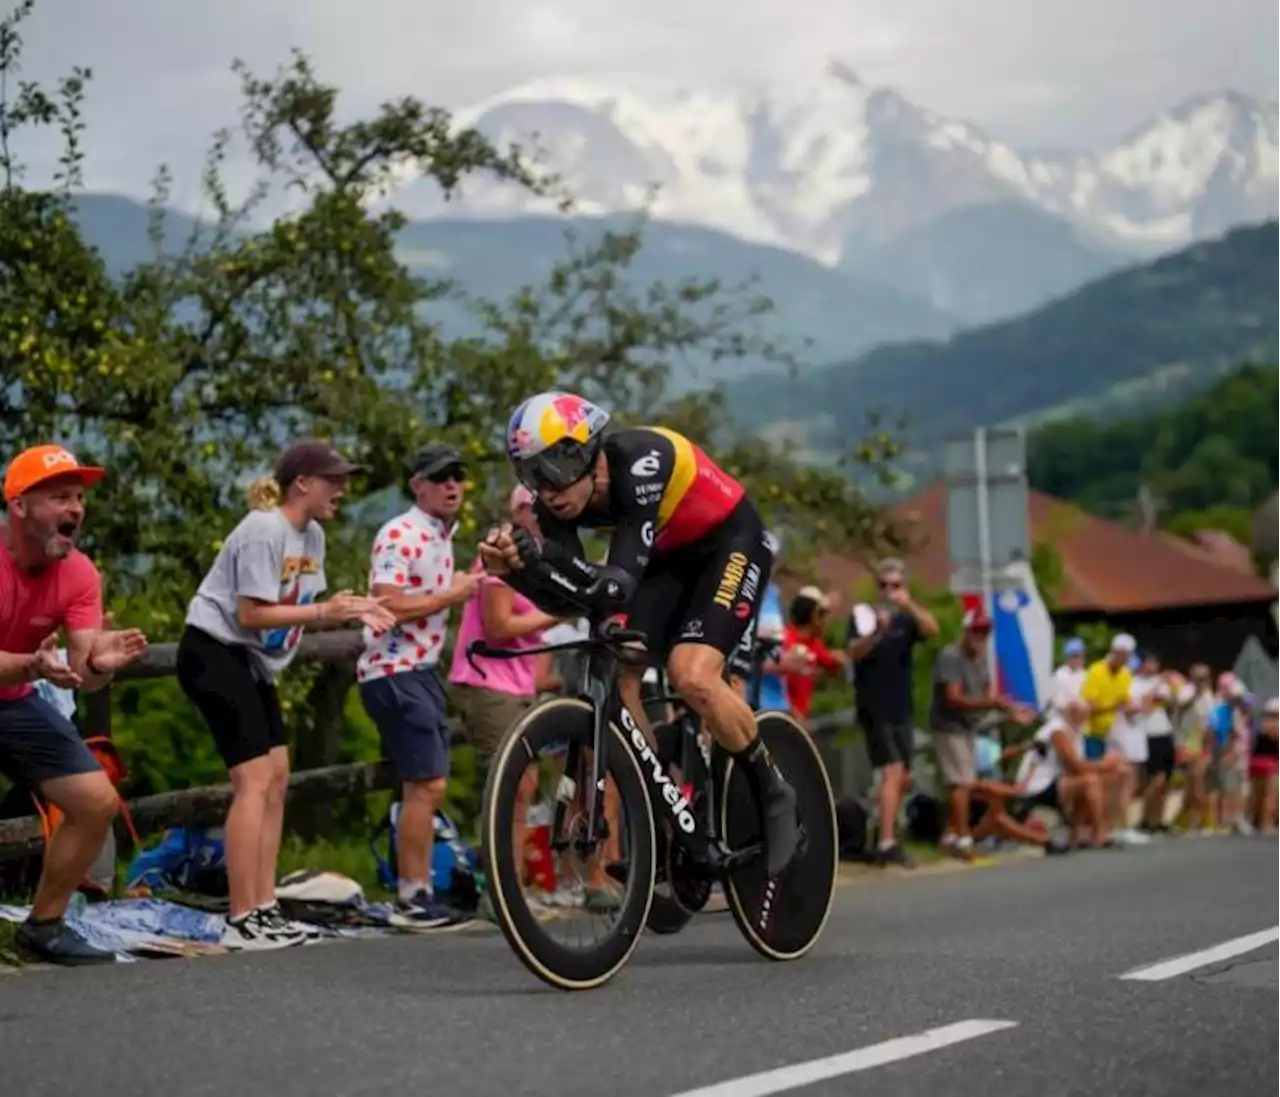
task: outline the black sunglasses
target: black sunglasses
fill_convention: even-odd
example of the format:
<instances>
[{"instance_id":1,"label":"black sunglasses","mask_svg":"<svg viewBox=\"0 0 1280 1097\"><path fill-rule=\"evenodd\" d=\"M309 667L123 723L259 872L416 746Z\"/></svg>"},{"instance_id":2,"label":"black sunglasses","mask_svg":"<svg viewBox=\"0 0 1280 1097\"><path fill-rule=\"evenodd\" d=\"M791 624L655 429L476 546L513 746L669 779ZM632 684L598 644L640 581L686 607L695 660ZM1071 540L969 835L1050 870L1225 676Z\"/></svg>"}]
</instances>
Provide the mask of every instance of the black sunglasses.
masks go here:
<instances>
[{"instance_id":1,"label":"black sunglasses","mask_svg":"<svg viewBox=\"0 0 1280 1097\"><path fill-rule=\"evenodd\" d=\"M453 464L426 476L425 479L434 484L443 484L451 481L461 483L465 481L465 468L460 464Z\"/></svg>"}]
</instances>

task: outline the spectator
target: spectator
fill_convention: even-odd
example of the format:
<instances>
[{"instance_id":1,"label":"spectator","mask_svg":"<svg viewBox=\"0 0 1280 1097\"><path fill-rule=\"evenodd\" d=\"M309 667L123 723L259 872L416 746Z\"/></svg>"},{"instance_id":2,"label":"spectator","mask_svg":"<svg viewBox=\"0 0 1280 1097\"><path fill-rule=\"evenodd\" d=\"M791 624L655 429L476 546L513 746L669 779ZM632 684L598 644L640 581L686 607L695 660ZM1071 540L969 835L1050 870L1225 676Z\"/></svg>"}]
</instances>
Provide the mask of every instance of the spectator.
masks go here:
<instances>
[{"instance_id":1,"label":"spectator","mask_svg":"<svg viewBox=\"0 0 1280 1097\"><path fill-rule=\"evenodd\" d=\"M753 644L761 647L759 696L755 700L757 710L791 711L791 703L787 687L787 671L799 666L798 658L788 662L783 656L786 625L781 590L772 578L766 587L754 633L748 633Z\"/></svg>"},{"instance_id":2,"label":"spectator","mask_svg":"<svg viewBox=\"0 0 1280 1097\"><path fill-rule=\"evenodd\" d=\"M224 828L230 904L222 944L232 950L261 950L303 943L312 934L282 916L275 894L276 867L282 834L289 765L283 718L273 680L294 660L304 630L338 627L357 620L376 628L390 628L392 619L376 600L340 591L324 604L317 599L326 589L324 533L320 523L333 517L351 473L359 469L324 441L308 440L286 449L272 476L258 480L250 488L251 510L227 537L189 605L177 656L177 676L183 691L205 718L231 779L233 797Z\"/></svg>"},{"instance_id":3,"label":"spectator","mask_svg":"<svg viewBox=\"0 0 1280 1097\"><path fill-rule=\"evenodd\" d=\"M930 722L940 781L946 789L947 819L941 842L942 851L964 860L973 860L973 840L970 829L970 794L976 779L975 727L980 717L995 710L1022 724L1029 724L1034 715L1030 709L996 693L989 673L987 648L993 623L984 611L970 610L965 615L962 639L943 648L935 659Z\"/></svg>"},{"instance_id":4,"label":"spectator","mask_svg":"<svg viewBox=\"0 0 1280 1097\"><path fill-rule=\"evenodd\" d=\"M530 707L537 693L553 689L558 682L550 652L510 659L475 658L478 673L465 656L466 646L478 638L495 647L533 648L546 642L544 631L557 625L557 619L543 612L497 577L482 576L479 591L466 602L457 634L450 676L450 696L462 718L462 730L474 747L480 764L482 788L489 762L507 732ZM617 897L599 865L585 888L552 894L553 905L584 905L593 910L617 909ZM513 822L513 848L519 853L525 846L526 817L538 788L538 770L530 765L521 784ZM509 503L513 522L538 534L532 494L521 485L512 492ZM480 571L478 556L473 570Z\"/></svg>"},{"instance_id":5,"label":"spectator","mask_svg":"<svg viewBox=\"0 0 1280 1097\"><path fill-rule=\"evenodd\" d=\"M1208 803L1207 772L1212 750L1209 740L1212 734L1209 725L1216 702L1213 690L1211 670L1205 663L1197 663L1190 668L1187 681L1179 684L1176 693L1177 707L1175 745L1178 762L1184 769L1184 794L1185 826L1190 831L1199 830L1204 825Z\"/></svg>"},{"instance_id":6,"label":"spectator","mask_svg":"<svg viewBox=\"0 0 1280 1097\"><path fill-rule=\"evenodd\" d=\"M1083 640L1073 637L1064 644L1064 663L1055 670L1052 678L1050 704L1053 709L1061 713L1067 702L1080 697L1086 676L1085 662L1086 650Z\"/></svg>"},{"instance_id":7,"label":"spectator","mask_svg":"<svg viewBox=\"0 0 1280 1097\"><path fill-rule=\"evenodd\" d=\"M818 675L822 673L831 674L843 669L847 658L843 652L833 654L827 647L824 636L832 600L816 586L806 586L793 598L790 608L790 624L785 628L780 663L786 667L785 676L786 694L794 714L804 726L808 726L812 710L812 699Z\"/></svg>"},{"instance_id":8,"label":"spectator","mask_svg":"<svg viewBox=\"0 0 1280 1097\"><path fill-rule=\"evenodd\" d=\"M1036 733L1025 753L1017 780L1030 805L1063 811L1070 825L1070 845L1079 848L1090 844L1112 847L1107 807L1106 776L1113 763L1105 758L1091 761L1084 758L1079 749L1082 731L1090 711L1088 704L1078 698L1067 700ZM1086 825L1093 837L1090 843L1084 842L1083 835Z\"/></svg>"},{"instance_id":9,"label":"spectator","mask_svg":"<svg viewBox=\"0 0 1280 1097\"><path fill-rule=\"evenodd\" d=\"M1132 719L1133 726L1144 735L1146 740L1146 758L1142 829L1148 833L1163 833L1169 829L1164 820L1168 786L1175 768L1176 759L1171 712L1174 702L1173 688L1168 678L1162 671L1160 659L1155 653L1148 652L1143 655L1132 689L1132 697L1138 712Z\"/></svg>"},{"instance_id":10,"label":"spectator","mask_svg":"<svg viewBox=\"0 0 1280 1097\"><path fill-rule=\"evenodd\" d=\"M1278 757L1280 753L1280 699L1273 697L1264 702L1254 746L1249 763L1249 773L1251 789L1249 813L1252 824L1263 834L1273 834L1276 829Z\"/></svg>"},{"instance_id":11,"label":"spectator","mask_svg":"<svg viewBox=\"0 0 1280 1097\"><path fill-rule=\"evenodd\" d=\"M854 666L855 709L865 737L869 762L879 774L878 807L880 834L875 863L909 866L910 862L896 837L896 825L911 766L914 742L913 681L913 647L924 638L936 635L939 627L930 613L913 601L906 582L906 567L900 559L891 558L881 561L875 570L881 600L874 606L856 605L849 616L846 651Z\"/></svg>"},{"instance_id":12,"label":"spectator","mask_svg":"<svg viewBox=\"0 0 1280 1097\"><path fill-rule=\"evenodd\" d=\"M146 639L140 631L103 629L102 580L91 560L75 547L85 519L84 490L104 477L104 469L84 466L59 445L41 445L20 452L7 467L3 488L7 516L0 538L0 773L33 788L62 813L62 820L49 839L30 914L17 931L19 945L47 962L68 965L114 962L114 953L91 946L63 921L71 899L103 847L118 805L117 791L66 715L37 694L36 683L62 690L97 690L107 685L114 673L146 652ZM60 656L55 636L60 627L67 633L66 660Z\"/></svg>"},{"instance_id":13,"label":"spectator","mask_svg":"<svg viewBox=\"0 0 1280 1097\"><path fill-rule=\"evenodd\" d=\"M379 730L385 751L401 783L402 800L397 829L397 912L424 929L458 923L462 915L434 897L431 872L435 814L444 798L449 768L450 733L446 721L446 699L436 670L443 648L449 609L464 603L479 587L483 573L455 573L452 538L463 499L465 474L459 451L449 444L428 444L415 458L407 485L415 504L379 528L371 552L370 582L373 595L383 599L395 619L395 627L380 635L369 633L357 667L358 689L365 708Z\"/></svg>"},{"instance_id":14,"label":"spectator","mask_svg":"<svg viewBox=\"0 0 1280 1097\"><path fill-rule=\"evenodd\" d=\"M1127 844L1146 844L1148 836L1130 827L1129 818L1136 777L1135 766L1146 763L1146 736L1133 730L1128 724L1129 716L1136 712L1132 699L1133 676L1128 664L1137 646L1132 636L1122 633L1114 636L1107 656L1094 662L1087 671L1080 697L1089 704L1091 713L1084 740L1086 761L1102 761L1110 755L1127 763L1122 768L1113 760L1109 780L1114 816L1112 820L1117 841Z\"/></svg>"},{"instance_id":15,"label":"spectator","mask_svg":"<svg viewBox=\"0 0 1280 1097\"><path fill-rule=\"evenodd\" d=\"M520 649L540 646L544 640L543 631L556 625L557 619L543 612L499 578L484 576L478 556L471 570L480 576L479 592L468 599L462 611L449 678L449 695L461 716L462 729L475 750L483 772L506 731L529 709L538 691L550 688L554 677L551 654L502 659L475 658L476 671L464 654L470 642L482 639L491 647ZM537 523L528 489L518 486L509 498L513 523L536 531Z\"/></svg>"},{"instance_id":16,"label":"spectator","mask_svg":"<svg viewBox=\"0 0 1280 1097\"><path fill-rule=\"evenodd\" d=\"M1233 673L1227 672L1219 676L1217 701L1207 723L1210 731L1211 760L1209 766L1209 784L1210 818L1217 821L1212 829L1230 829L1240 833L1248 833L1251 829L1243 816L1243 788L1247 771L1249 738L1245 684Z\"/></svg>"},{"instance_id":17,"label":"spectator","mask_svg":"<svg viewBox=\"0 0 1280 1097\"><path fill-rule=\"evenodd\" d=\"M785 673L800 666L798 657L787 664L781 654L786 625L781 590L776 581L771 577L761 598L759 614L753 627L747 629L730 663L730 680L738 691L756 710L790 711L791 707L786 687ZM766 540L774 557L776 573L781 549L781 542L772 532L766 531Z\"/></svg>"}]
</instances>

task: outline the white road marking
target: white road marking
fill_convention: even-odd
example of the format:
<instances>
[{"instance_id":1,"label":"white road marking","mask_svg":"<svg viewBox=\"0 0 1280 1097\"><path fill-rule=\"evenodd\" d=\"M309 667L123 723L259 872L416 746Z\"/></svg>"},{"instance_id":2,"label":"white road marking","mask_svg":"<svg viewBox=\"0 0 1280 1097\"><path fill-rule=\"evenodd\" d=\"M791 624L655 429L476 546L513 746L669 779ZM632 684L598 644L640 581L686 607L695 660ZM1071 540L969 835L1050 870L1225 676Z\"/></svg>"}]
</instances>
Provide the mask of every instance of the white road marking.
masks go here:
<instances>
[{"instance_id":1,"label":"white road marking","mask_svg":"<svg viewBox=\"0 0 1280 1097\"><path fill-rule=\"evenodd\" d=\"M1223 961L1266 945L1280 938L1280 926L1278 926L1231 940L1210 948L1135 969L1118 976L1123 980L1146 981L1160 981L1175 977L1205 966Z\"/></svg>"},{"instance_id":2,"label":"white road marking","mask_svg":"<svg viewBox=\"0 0 1280 1097\"><path fill-rule=\"evenodd\" d=\"M800 1063L679 1093L673 1097L765 1097L832 1078L873 1068L941 1049L945 1047L1016 1026L1016 1022L995 1020L971 1019L832 1056Z\"/></svg>"}]
</instances>

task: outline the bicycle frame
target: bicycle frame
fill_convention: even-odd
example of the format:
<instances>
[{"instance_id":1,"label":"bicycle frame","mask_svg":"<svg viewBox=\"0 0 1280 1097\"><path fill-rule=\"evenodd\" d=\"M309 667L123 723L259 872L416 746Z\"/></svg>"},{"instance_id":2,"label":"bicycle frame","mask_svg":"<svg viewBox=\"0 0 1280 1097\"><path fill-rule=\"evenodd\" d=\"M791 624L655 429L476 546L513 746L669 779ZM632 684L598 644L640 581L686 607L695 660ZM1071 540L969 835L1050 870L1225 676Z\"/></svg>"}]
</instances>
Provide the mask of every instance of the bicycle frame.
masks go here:
<instances>
[{"instance_id":1,"label":"bicycle frame","mask_svg":"<svg viewBox=\"0 0 1280 1097\"><path fill-rule=\"evenodd\" d=\"M589 651L588 665L578 696L592 707L592 793L587 801L586 854L592 853L603 839L604 803L609 752L609 727L614 718L645 779L655 821L665 815L672 821L674 838L695 860L702 851L696 837L698 828L691 802L667 773L657 751L626 706L622 703L617 683L617 669L620 657L615 645L625 642L627 633L614 639L598 635L593 621L589 638L517 650L490 648L479 640L468 646L467 657L480 654L496 659L575 650ZM714 823L714 785L711 762L704 757L687 725L682 740L682 767L687 778L695 770L694 785L706 791L709 822ZM552 836L563 833L564 816L577 790L570 773L577 771L579 744L570 742L566 755L565 773L557 787L552 829ZM726 856L725 867L756 855L757 845ZM567 846L553 838L553 849Z\"/></svg>"}]
</instances>

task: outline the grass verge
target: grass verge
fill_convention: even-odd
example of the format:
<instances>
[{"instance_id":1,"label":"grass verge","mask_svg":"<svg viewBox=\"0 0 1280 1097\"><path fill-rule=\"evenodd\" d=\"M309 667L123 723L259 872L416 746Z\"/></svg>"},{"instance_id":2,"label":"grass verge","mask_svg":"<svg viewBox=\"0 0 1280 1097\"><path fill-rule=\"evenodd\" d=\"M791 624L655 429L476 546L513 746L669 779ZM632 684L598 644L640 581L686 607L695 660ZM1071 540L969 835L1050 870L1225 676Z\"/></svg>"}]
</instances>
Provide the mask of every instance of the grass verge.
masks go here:
<instances>
[{"instance_id":1,"label":"grass verge","mask_svg":"<svg viewBox=\"0 0 1280 1097\"><path fill-rule=\"evenodd\" d=\"M0 920L0 966L18 967L24 965L24 960L17 950L16 941L17 924L4 920Z\"/></svg>"}]
</instances>

